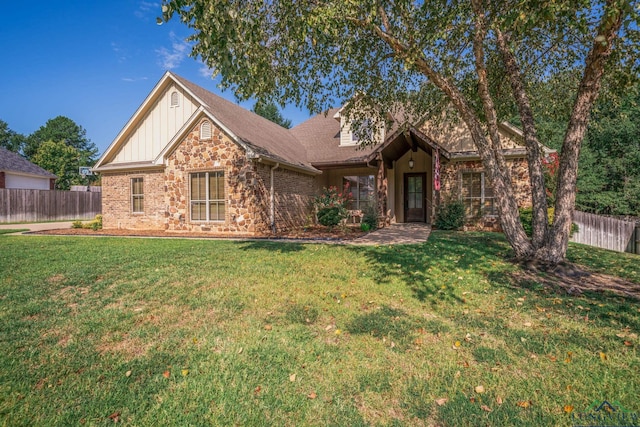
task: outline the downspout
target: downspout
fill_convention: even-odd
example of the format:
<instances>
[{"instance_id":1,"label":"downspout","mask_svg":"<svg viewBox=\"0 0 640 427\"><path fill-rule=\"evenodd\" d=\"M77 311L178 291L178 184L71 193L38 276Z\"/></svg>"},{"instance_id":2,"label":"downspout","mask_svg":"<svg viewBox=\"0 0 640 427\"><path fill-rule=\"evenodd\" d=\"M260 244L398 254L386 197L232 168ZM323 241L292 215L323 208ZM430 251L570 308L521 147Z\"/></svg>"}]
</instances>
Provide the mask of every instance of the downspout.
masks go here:
<instances>
[{"instance_id":1,"label":"downspout","mask_svg":"<svg viewBox=\"0 0 640 427\"><path fill-rule=\"evenodd\" d=\"M274 176L274 171L279 167L280 163L276 163L270 170L270 220L272 232L275 234L276 233L275 214L275 199Z\"/></svg>"}]
</instances>

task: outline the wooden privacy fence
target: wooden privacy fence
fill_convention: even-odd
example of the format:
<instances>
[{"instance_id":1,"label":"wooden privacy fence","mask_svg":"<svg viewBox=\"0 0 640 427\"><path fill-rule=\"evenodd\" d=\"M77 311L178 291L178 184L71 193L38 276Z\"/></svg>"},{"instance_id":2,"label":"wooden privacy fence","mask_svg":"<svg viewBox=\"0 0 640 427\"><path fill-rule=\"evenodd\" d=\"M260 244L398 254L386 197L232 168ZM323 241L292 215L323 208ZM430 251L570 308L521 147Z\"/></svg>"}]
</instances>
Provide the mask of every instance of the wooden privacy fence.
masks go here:
<instances>
[{"instance_id":1,"label":"wooden privacy fence","mask_svg":"<svg viewBox=\"0 0 640 427\"><path fill-rule=\"evenodd\" d=\"M80 219L92 219L101 212L101 192L88 192L21 189L0 189L0 222L29 222Z\"/></svg>"},{"instance_id":2,"label":"wooden privacy fence","mask_svg":"<svg viewBox=\"0 0 640 427\"><path fill-rule=\"evenodd\" d=\"M622 252L628 252L640 254L640 223L602 216L579 211L575 211L574 216L574 223L578 225L579 231L572 236L571 240L575 242L606 249Z\"/></svg>"}]
</instances>

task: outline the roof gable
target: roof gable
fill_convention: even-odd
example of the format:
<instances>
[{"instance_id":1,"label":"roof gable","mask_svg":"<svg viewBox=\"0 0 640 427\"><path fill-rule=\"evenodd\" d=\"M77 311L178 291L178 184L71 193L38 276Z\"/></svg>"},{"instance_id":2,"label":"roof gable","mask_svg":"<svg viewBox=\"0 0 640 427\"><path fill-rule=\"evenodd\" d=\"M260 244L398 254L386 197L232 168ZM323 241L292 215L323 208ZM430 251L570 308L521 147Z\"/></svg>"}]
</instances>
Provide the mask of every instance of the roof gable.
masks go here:
<instances>
[{"instance_id":1,"label":"roof gable","mask_svg":"<svg viewBox=\"0 0 640 427\"><path fill-rule=\"evenodd\" d=\"M0 147L0 171L11 172L20 174L45 177L50 178L57 178L57 176L52 173L29 161L18 154L8 150L3 147Z\"/></svg>"}]
</instances>

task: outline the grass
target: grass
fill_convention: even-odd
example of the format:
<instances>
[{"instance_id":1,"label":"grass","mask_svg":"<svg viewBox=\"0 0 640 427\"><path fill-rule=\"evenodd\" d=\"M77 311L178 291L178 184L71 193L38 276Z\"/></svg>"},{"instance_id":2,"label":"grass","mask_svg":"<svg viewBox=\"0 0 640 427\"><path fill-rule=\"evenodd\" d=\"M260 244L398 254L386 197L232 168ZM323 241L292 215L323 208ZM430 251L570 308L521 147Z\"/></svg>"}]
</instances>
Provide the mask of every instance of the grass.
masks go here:
<instances>
[{"instance_id":1,"label":"grass","mask_svg":"<svg viewBox=\"0 0 640 427\"><path fill-rule=\"evenodd\" d=\"M640 318L638 302L607 294L566 295L531 280L521 281L518 267L504 260L510 251L505 241L496 234L434 232L424 245L383 247L350 247L291 243L105 238L2 236L0 243L0 425L107 425L116 420L129 425L391 425L488 425L492 426L573 425L572 416L598 400L617 401L629 411L640 412L638 337ZM637 258L572 245L569 257L602 272L621 272L638 283Z\"/></svg>"},{"instance_id":2,"label":"grass","mask_svg":"<svg viewBox=\"0 0 640 427\"><path fill-rule=\"evenodd\" d=\"M18 228L20 229L0 229L0 235L7 234L17 233L27 231L29 231L29 229L21 228L23 229Z\"/></svg>"}]
</instances>

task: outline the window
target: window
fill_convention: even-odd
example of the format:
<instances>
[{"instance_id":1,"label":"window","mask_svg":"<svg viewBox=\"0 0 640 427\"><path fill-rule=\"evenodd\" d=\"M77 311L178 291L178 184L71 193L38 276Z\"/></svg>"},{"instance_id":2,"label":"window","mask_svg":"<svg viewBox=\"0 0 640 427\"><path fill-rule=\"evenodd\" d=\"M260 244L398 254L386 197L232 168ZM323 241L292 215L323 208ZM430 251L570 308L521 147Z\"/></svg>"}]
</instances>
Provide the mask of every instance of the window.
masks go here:
<instances>
[{"instance_id":1,"label":"window","mask_svg":"<svg viewBox=\"0 0 640 427\"><path fill-rule=\"evenodd\" d=\"M131 178L131 204L133 213L144 213L144 192L143 177L137 178Z\"/></svg>"},{"instance_id":2,"label":"window","mask_svg":"<svg viewBox=\"0 0 640 427\"><path fill-rule=\"evenodd\" d=\"M461 177L461 198L465 208L466 217L478 217L490 215L496 215L494 201L493 190L491 186L487 175L483 172L462 172Z\"/></svg>"},{"instance_id":3,"label":"window","mask_svg":"<svg viewBox=\"0 0 640 427\"><path fill-rule=\"evenodd\" d=\"M179 94L177 91L173 91L170 96L170 105L171 107L175 107L179 106Z\"/></svg>"},{"instance_id":4,"label":"window","mask_svg":"<svg viewBox=\"0 0 640 427\"><path fill-rule=\"evenodd\" d=\"M370 119L364 119L360 125L360 130L364 132L364 137L365 135L366 140L371 140L373 136L372 129L372 124ZM351 139L353 143L359 142L359 138L355 131L355 129L352 129L351 135L352 135Z\"/></svg>"},{"instance_id":5,"label":"window","mask_svg":"<svg viewBox=\"0 0 640 427\"><path fill-rule=\"evenodd\" d=\"M375 178L372 174L367 176L347 176L343 177L343 187L349 186L348 190L351 195L351 201L349 209L354 210L362 210L374 203L375 193Z\"/></svg>"},{"instance_id":6,"label":"window","mask_svg":"<svg viewBox=\"0 0 640 427\"><path fill-rule=\"evenodd\" d=\"M203 140L207 139L211 139L211 122L208 121L204 121L201 125L200 132L200 139Z\"/></svg>"},{"instance_id":7,"label":"window","mask_svg":"<svg viewBox=\"0 0 640 427\"><path fill-rule=\"evenodd\" d=\"M224 171L215 171L213 172L202 172L190 174L190 195L191 221L225 221L225 202Z\"/></svg>"}]
</instances>

